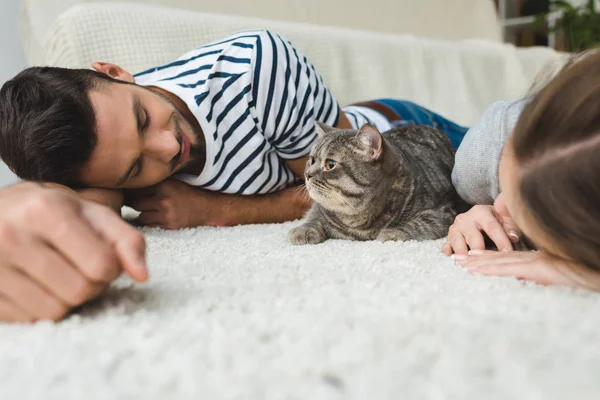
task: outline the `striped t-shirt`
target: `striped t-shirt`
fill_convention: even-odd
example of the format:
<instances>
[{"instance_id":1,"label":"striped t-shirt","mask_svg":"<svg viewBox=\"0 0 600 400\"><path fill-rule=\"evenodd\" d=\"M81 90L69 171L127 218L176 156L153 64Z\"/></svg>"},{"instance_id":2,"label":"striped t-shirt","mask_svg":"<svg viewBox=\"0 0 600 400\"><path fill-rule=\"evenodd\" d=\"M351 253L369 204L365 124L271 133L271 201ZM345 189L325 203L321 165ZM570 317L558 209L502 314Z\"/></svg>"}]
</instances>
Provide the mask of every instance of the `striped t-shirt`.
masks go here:
<instances>
[{"instance_id":1,"label":"striped t-shirt","mask_svg":"<svg viewBox=\"0 0 600 400\"><path fill-rule=\"evenodd\" d=\"M135 75L136 83L145 86L157 86L174 94L183 100L197 120L204 134L206 145L206 162L200 176L180 175L175 177L192 185L219 192L242 194L262 194L281 190L298 179L285 162L308 155L316 138L314 120L336 127L340 116L340 108L336 100L324 84L322 78L311 63L285 39L266 30L241 32L216 42L205 45L185 54L174 62L145 71ZM362 107L349 107L346 111L351 124L356 128L369 120L381 130L389 129L389 122L375 111Z\"/></svg>"}]
</instances>

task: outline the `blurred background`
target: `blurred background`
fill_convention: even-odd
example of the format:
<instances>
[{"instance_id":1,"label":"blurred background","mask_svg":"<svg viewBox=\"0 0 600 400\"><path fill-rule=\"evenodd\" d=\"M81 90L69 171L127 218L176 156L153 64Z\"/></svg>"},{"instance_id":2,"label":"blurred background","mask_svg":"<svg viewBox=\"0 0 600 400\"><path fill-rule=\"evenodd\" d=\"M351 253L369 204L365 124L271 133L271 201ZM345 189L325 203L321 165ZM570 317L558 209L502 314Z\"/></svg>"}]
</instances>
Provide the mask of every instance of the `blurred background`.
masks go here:
<instances>
[{"instance_id":1,"label":"blurred background","mask_svg":"<svg viewBox=\"0 0 600 400\"><path fill-rule=\"evenodd\" d=\"M600 36L600 0L494 0L496 5L503 30L504 41L523 47L534 46L548 46L563 51L579 51L597 46Z\"/></svg>"},{"instance_id":2,"label":"blurred background","mask_svg":"<svg viewBox=\"0 0 600 400\"><path fill-rule=\"evenodd\" d=\"M0 0L0 54L2 54L0 65L0 85L27 66L24 53L18 36L17 23L17 18L20 5L20 0ZM0 188L17 181L16 176L7 168L5 164L0 162Z\"/></svg>"},{"instance_id":3,"label":"blurred background","mask_svg":"<svg viewBox=\"0 0 600 400\"><path fill-rule=\"evenodd\" d=\"M577 51L596 46L600 40L600 16L598 12L600 0L569 0L565 1L549 0L478 0L482 2L493 2L497 13L501 39L520 47L539 46L547 46L562 51ZM18 17L22 0L0 0L0 54L2 54L0 65L0 85L27 66L27 64L18 31ZM18 179L0 162L0 187L5 186ZM212 12L216 4L208 1L204 8L200 2L194 7ZM440 9L447 9L452 0L439 0ZM245 4L240 9L242 14L251 12L252 7ZM408 5L419 0L391 0ZM297 7L297 4L287 3L285 7ZM64 4L75 3L71 0L64 0ZM340 9L343 9L344 0L340 0ZM152 4L153 0L144 0L144 2ZM59 3L54 0L49 3ZM459 23L456 30L460 29Z\"/></svg>"}]
</instances>

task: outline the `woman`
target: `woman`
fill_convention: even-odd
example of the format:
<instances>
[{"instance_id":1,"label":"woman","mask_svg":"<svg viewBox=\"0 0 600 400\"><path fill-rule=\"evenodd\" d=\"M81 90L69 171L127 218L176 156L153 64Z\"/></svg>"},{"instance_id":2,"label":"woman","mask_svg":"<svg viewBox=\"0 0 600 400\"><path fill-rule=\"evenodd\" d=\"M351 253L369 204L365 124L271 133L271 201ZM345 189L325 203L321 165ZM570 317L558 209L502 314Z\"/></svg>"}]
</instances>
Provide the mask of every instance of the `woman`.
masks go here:
<instances>
[{"instance_id":1,"label":"woman","mask_svg":"<svg viewBox=\"0 0 600 400\"><path fill-rule=\"evenodd\" d=\"M467 133L458 151L453 179L458 191L466 200L479 205L458 216L449 230L448 239L441 250L445 255L453 255L455 261L470 271L487 275L512 276L541 283L582 287L600 290L600 189L597 176L600 170L600 52L592 52L566 65L552 81L530 99L509 103L497 103L487 111L481 121ZM539 251L533 252L512 252L512 244L520 241L529 243ZM501 251L497 252L485 251L482 231L486 233ZM492 155L480 153L487 146ZM483 158L487 163L476 163Z\"/></svg>"}]
</instances>

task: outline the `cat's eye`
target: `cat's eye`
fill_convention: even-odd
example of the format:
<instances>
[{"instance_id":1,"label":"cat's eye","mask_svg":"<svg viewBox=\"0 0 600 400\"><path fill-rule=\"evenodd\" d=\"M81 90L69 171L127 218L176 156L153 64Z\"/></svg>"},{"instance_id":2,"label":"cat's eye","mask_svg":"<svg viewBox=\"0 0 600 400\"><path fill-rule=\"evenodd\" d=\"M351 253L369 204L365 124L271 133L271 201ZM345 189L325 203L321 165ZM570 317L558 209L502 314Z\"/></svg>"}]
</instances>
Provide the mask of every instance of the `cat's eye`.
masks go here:
<instances>
[{"instance_id":1,"label":"cat's eye","mask_svg":"<svg viewBox=\"0 0 600 400\"><path fill-rule=\"evenodd\" d=\"M328 158L325 162L325 167L324 165L325 170L329 171L330 170L334 168L337 164L337 162L333 160L329 159Z\"/></svg>"},{"instance_id":2,"label":"cat's eye","mask_svg":"<svg viewBox=\"0 0 600 400\"><path fill-rule=\"evenodd\" d=\"M315 161L313 156L309 156L309 165L313 165Z\"/></svg>"}]
</instances>

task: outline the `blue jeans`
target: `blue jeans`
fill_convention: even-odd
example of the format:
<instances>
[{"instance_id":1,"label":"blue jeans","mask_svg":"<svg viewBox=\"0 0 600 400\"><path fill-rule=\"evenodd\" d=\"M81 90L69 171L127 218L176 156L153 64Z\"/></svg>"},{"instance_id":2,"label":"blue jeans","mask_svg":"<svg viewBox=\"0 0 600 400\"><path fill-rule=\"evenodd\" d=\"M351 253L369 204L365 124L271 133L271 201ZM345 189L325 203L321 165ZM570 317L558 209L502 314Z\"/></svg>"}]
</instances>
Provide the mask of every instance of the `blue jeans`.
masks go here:
<instances>
[{"instance_id":1,"label":"blue jeans","mask_svg":"<svg viewBox=\"0 0 600 400\"><path fill-rule=\"evenodd\" d=\"M405 124L411 124L432 126L445 132L450 139L453 147L457 149L468 130L468 128L459 125L431 111L412 102L404 100L390 99L389 98L372 100L375 102L383 104L395 112L402 119L394 121L390 121L394 127Z\"/></svg>"}]
</instances>

